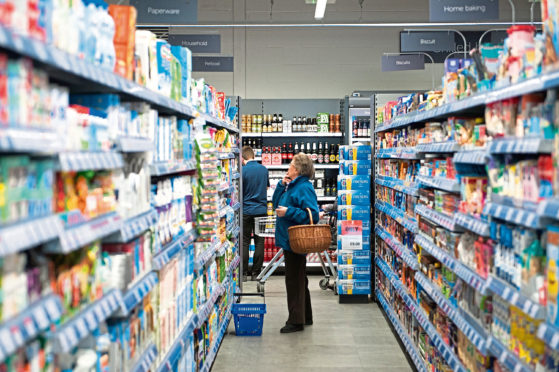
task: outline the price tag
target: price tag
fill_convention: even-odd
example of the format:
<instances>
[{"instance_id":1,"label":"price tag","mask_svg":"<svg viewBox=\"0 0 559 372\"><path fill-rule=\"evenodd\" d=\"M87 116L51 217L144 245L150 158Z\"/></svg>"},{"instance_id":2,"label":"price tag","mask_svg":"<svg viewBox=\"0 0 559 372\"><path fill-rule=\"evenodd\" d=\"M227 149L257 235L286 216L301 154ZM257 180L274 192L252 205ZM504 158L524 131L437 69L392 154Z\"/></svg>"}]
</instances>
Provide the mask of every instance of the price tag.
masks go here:
<instances>
[{"instance_id":1,"label":"price tag","mask_svg":"<svg viewBox=\"0 0 559 372\"><path fill-rule=\"evenodd\" d=\"M43 307L39 306L33 310L33 316L39 328L42 330L47 328L49 324L49 319L48 321L47 315Z\"/></svg>"},{"instance_id":2,"label":"price tag","mask_svg":"<svg viewBox=\"0 0 559 372\"><path fill-rule=\"evenodd\" d=\"M37 333L37 329L31 317L25 317L25 319L23 321L23 325L28 338L32 337Z\"/></svg>"},{"instance_id":3,"label":"price tag","mask_svg":"<svg viewBox=\"0 0 559 372\"><path fill-rule=\"evenodd\" d=\"M77 344L79 340L76 334L71 326L68 326L64 332L64 334L65 334L69 344L69 346L73 346Z\"/></svg>"},{"instance_id":4,"label":"price tag","mask_svg":"<svg viewBox=\"0 0 559 372\"><path fill-rule=\"evenodd\" d=\"M54 299L51 299L46 302L45 307L47 313L51 321L57 320L59 318L60 314L60 310L57 305Z\"/></svg>"},{"instance_id":5,"label":"price tag","mask_svg":"<svg viewBox=\"0 0 559 372\"><path fill-rule=\"evenodd\" d=\"M8 330L4 328L4 329L0 330L0 342L2 345L7 354L11 354L16 350L16 346Z\"/></svg>"},{"instance_id":6,"label":"price tag","mask_svg":"<svg viewBox=\"0 0 559 372\"><path fill-rule=\"evenodd\" d=\"M87 325L90 331L92 331L97 328L97 323L95 319L94 315L92 311L88 311L84 314L84 318Z\"/></svg>"},{"instance_id":7,"label":"price tag","mask_svg":"<svg viewBox=\"0 0 559 372\"><path fill-rule=\"evenodd\" d=\"M85 320L82 318L80 318L76 320L75 324L77 331L79 337L82 338L89 334L89 330L86 325Z\"/></svg>"},{"instance_id":8,"label":"price tag","mask_svg":"<svg viewBox=\"0 0 559 372\"><path fill-rule=\"evenodd\" d=\"M112 295L108 297L108 304L109 304L111 309L115 309L117 305L116 300L114 295ZM110 309L109 310L110 312Z\"/></svg>"},{"instance_id":9,"label":"price tag","mask_svg":"<svg viewBox=\"0 0 559 372\"><path fill-rule=\"evenodd\" d=\"M559 343L559 333L554 333L551 339L550 345L553 349L557 348L557 347Z\"/></svg>"},{"instance_id":10,"label":"price tag","mask_svg":"<svg viewBox=\"0 0 559 372\"><path fill-rule=\"evenodd\" d=\"M20 329L18 326L13 326L10 331L11 331L12 338L15 344L19 346L23 345L24 344L24 340Z\"/></svg>"},{"instance_id":11,"label":"price tag","mask_svg":"<svg viewBox=\"0 0 559 372\"><path fill-rule=\"evenodd\" d=\"M103 310L102 310L101 306L95 306L93 310L96 316L98 321L102 321L104 318Z\"/></svg>"},{"instance_id":12,"label":"price tag","mask_svg":"<svg viewBox=\"0 0 559 372\"><path fill-rule=\"evenodd\" d=\"M104 318L110 314L110 310L108 302L105 300L101 300L100 306L102 309L102 313L104 314L103 318Z\"/></svg>"}]
</instances>

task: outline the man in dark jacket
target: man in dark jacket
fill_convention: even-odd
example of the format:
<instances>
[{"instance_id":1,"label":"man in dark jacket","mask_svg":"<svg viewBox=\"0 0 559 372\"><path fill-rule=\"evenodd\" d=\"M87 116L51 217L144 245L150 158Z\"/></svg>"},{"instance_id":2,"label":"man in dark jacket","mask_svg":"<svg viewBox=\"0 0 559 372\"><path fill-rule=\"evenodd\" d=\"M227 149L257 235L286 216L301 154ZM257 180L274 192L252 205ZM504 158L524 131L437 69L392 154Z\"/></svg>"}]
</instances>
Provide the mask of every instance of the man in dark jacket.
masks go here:
<instances>
[{"instance_id":1,"label":"man in dark jacket","mask_svg":"<svg viewBox=\"0 0 559 372\"><path fill-rule=\"evenodd\" d=\"M254 152L252 148L248 146L242 147L243 166L242 170L243 190L243 280L246 280L246 276L251 273L248 269L249 255L249 246L251 238L251 234L254 233L255 217L265 217L267 213L267 189L269 186L268 169L254 160ZM253 258L252 273L252 280L256 280L262 268L264 256L264 238L260 237L255 234L254 238L255 244L255 250Z\"/></svg>"}]
</instances>

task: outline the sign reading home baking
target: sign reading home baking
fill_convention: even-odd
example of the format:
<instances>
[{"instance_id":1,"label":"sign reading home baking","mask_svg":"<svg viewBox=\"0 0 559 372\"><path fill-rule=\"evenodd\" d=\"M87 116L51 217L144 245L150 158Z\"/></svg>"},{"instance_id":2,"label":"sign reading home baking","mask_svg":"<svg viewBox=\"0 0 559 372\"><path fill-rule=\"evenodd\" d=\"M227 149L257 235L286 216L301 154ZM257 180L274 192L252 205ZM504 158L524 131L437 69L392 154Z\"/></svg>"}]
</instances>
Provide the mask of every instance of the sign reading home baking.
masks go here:
<instances>
[{"instance_id":1,"label":"sign reading home baking","mask_svg":"<svg viewBox=\"0 0 559 372\"><path fill-rule=\"evenodd\" d=\"M499 0L430 0L430 22L448 22L471 21L478 21L499 20Z\"/></svg>"},{"instance_id":2,"label":"sign reading home baking","mask_svg":"<svg viewBox=\"0 0 559 372\"><path fill-rule=\"evenodd\" d=\"M455 36L453 32L444 31L438 32L404 32L406 31L400 33L400 52L441 52L446 51L451 52L456 50Z\"/></svg>"},{"instance_id":3,"label":"sign reading home baking","mask_svg":"<svg viewBox=\"0 0 559 372\"><path fill-rule=\"evenodd\" d=\"M147 24L176 25L191 24L197 23L198 0L130 0L130 5L136 6L137 12L137 25Z\"/></svg>"},{"instance_id":4,"label":"sign reading home baking","mask_svg":"<svg viewBox=\"0 0 559 372\"><path fill-rule=\"evenodd\" d=\"M192 53L196 53L207 54L213 53L217 54L221 53L221 38L219 34L170 34L168 40L171 45L178 45L189 48Z\"/></svg>"},{"instance_id":5,"label":"sign reading home baking","mask_svg":"<svg viewBox=\"0 0 559 372\"><path fill-rule=\"evenodd\" d=\"M234 66L234 61L233 57L225 57L219 56L215 57L211 56L193 56L192 58L193 66L192 70L199 72L233 72Z\"/></svg>"},{"instance_id":6,"label":"sign reading home baking","mask_svg":"<svg viewBox=\"0 0 559 372\"><path fill-rule=\"evenodd\" d=\"M385 72L393 71L416 70L424 70L424 55L382 55L382 71Z\"/></svg>"}]
</instances>

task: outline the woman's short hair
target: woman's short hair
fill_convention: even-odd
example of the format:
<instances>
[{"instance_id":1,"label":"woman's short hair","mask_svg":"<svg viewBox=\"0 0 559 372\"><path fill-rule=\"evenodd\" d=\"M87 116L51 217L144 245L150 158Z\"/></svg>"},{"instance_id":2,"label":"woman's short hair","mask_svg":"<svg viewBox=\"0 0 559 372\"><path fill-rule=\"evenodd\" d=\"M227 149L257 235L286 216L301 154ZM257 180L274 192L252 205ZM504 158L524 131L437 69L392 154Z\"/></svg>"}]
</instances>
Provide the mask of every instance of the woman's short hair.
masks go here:
<instances>
[{"instance_id":1,"label":"woman's short hair","mask_svg":"<svg viewBox=\"0 0 559 372\"><path fill-rule=\"evenodd\" d=\"M309 179L313 179L315 174L314 165L312 160L310 156L303 153L299 153L293 157L293 164L300 176L305 176L309 178Z\"/></svg>"}]
</instances>

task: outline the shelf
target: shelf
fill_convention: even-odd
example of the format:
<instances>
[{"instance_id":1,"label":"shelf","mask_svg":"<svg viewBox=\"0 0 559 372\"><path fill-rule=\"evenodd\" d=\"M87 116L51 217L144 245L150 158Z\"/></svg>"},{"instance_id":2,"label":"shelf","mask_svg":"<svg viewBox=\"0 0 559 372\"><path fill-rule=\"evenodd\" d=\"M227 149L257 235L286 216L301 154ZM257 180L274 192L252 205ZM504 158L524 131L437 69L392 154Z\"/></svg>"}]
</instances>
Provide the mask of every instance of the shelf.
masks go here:
<instances>
[{"instance_id":1,"label":"shelf","mask_svg":"<svg viewBox=\"0 0 559 372\"><path fill-rule=\"evenodd\" d=\"M227 239L225 242L220 245L219 246L216 250L215 252L217 257L219 257L225 255L227 247L228 247L230 242Z\"/></svg>"},{"instance_id":2,"label":"shelf","mask_svg":"<svg viewBox=\"0 0 559 372\"><path fill-rule=\"evenodd\" d=\"M153 257L152 261L152 265L153 269L157 271L164 267L180 250L189 245L195 241L197 237L197 232L193 229L176 238L173 242L169 243L159 252Z\"/></svg>"},{"instance_id":3,"label":"shelf","mask_svg":"<svg viewBox=\"0 0 559 372\"><path fill-rule=\"evenodd\" d=\"M122 168L124 164L123 159L121 154L116 152L109 151L89 152L86 151L82 152L61 152L58 156L61 170L66 172L73 171L101 170Z\"/></svg>"},{"instance_id":4,"label":"shelf","mask_svg":"<svg viewBox=\"0 0 559 372\"><path fill-rule=\"evenodd\" d=\"M138 215L127 219L122 222L120 229L118 232L104 239L105 242L118 243L124 243L130 241L157 223L158 215L156 209L151 209Z\"/></svg>"},{"instance_id":5,"label":"shelf","mask_svg":"<svg viewBox=\"0 0 559 372\"><path fill-rule=\"evenodd\" d=\"M351 141L354 142L372 142L371 138L352 138Z\"/></svg>"},{"instance_id":6,"label":"shelf","mask_svg":"<svg viewBox=\"0 0 559 372\"><path fill-rule=\"evenodd\" d=\"M232 207L231 207L227 205L227 206L220 208L218 212L220 218L221 218L225 217L230 210L232 210Z\"/></svg>"},{"instance_id":7,"label":"shelf","mask_svg":"<svg viewBox=\"0 0 559 372\"><path fill-rule=\"evenodd\" d=\"M262 135L262 133L256 132L241 132L241 137L261 137Z\"/></svg>"},{"instance_id":8,"label":"shelf","mask_svg":"<svg viewBox=\"0 0 559 372\"><path fill-rule=\"evenodd\" d=\"M152 271L145 275L125 293L122 297L122 301L123 305L121 309L115 315L115 317L124 317L128 316L133 309L137 306L142 303L145 296L148 295L158 282L158 276L156 272Z\"/></svg>"},{"instance_id":9,"label":"shelf","mask_svg":"<svg viewBox=\"0 0 559 372\"><path fill-rule=\"evenodd\" d=\"M375 175L375 183L382 186L388 187L412 196L417 196L418 192L418 186L416 183L385 176Z\"/></svg>"},{"instance_id":10,"label":"shelf","mask_svg":"<svg viewBox=\"0 0 559 372\"><path fill-rule=\"evenodd\" d=\"M551 198L538 203L537 214L543 217L551 218L552 219L559 220L559 198Z\"/></svg>"},{"instance_id":11,"label":"shelf","mask_svg":"<svg viewBox=\"0 0 559 372\"><path fill-rule=\"evenodd\" d=\"M0 129L0 152L4 153L8 152L19 153L46 154L53 154L59 152L62 146L59 135L54 131L41 128L23 127L10 127Z\"/></svg>"},{"instance_id":12,"label":"shelf","mask_svg":"<svg viewBox=\"0 0 559 372\"><path fill-rule=\"evenodd\" d=\"M545 319L546 313L545 306L536 303L524 295L520 293L521 292L504 281L492 275L488 279L487 286L488 290L502 298L512 305L517 307L526 314L535 319Z\"/></svg>"},{"instance_id":13,"label":"shelf","mask_svg":"<svg viewBox=\"0 0 559 372\"><path fill-rule=\"evenodd\" d=\"M314 166L315 170L318 169L339 169L339 164L316 164L315 162ZM265 165L266 168L271 169L279 169L286 170L288 169L290 165L288 164L284 164L282 165Z\"/></svg>"},{"instance_id":14,"label":"shelf","mask_svg":"<svg viewBox=\"0 0 559 372\"><path fill-rule=\"evenodd\" d=\"M212 346L211 346L209 354L206 357L205 363L200 370L202 372L208 372L210 371L221 344L224 336L227 331L228 325L231 318L231 307L230 305L223 320L223 324L220 327L219 334Z\"/></svg>"},{"instance_id":15,"label":"shelf","mask_svg":"<svg viewBox=\"0 0 559 372\"><path fill-rule=\"evenodd\" d=\"M388 303L384 298L380 291L376 291L377 297L386 314L400 338L405 347L408 354L414 363L418 371L423 372L427 372L425 365L415 345L410 338L407 332L403 327L394 311Z\"/></svg>"},{"instance_id":16,"label":"shelf","mask_svg":"<svg viewBox=\"0 0 559 372\"><path fill-rule=\"evenodd\" d=\"M501 342L500 342L491 335L487 340L487 346L488 352L496 358L503 365L510 371L515 372L533 372L533 369L528 366L522 362L520 360L513 352L503 346Z\"/></svg>"},{"instance_id":17,"label":"shelf","mask_svg":"<svg viewBox=\"0 0 559 372\"><path fill-rule=\"evenodd\" d=\"M225 293L225 284L228 282L226 278L223 284L218 284L214 290L211 296L199 310L197 314L197 321L195 325L195 329L199 329L209 316L217 299Z\"/></svg>"},{"instance_id":18,"label":"shelf","mask_svg":"<svg viewBox=\"0 0 559 372\"><path fill-rule=\"evenodd\" d=\"M241 173L237 172L235 172L231 177L232 180L235 180L240 179L241 175Z\"/></svg>"},{"instance_id":19,"label":"shelf","mask_svg":"<svg viewBox=\"0 0 559 372\"><path fill-rule=\"evenodd\" d=\"M219 160L226 160L233 159L235 158L235 154L231 152L221 152L217 154L219 155L218 156Z\"/></svg>"},{"instance_id":20,"label":"shelf","mask_svg":"<svg viewBox=\"0 0 559 372\"><path fill-rule=\"evenodd\" d=\"M492 154L531 154L550 153L553 151L554 139L549 139L522 137L516 138L512 138L496 139L492 141L489 147L489 152Z\"/></svg>"},{"instance_id":21,"label":"shelf","mask_svg":"<svg viewBox=\"0 0 559 372\"><path fill-rule=\"evenodd\" d=\"M486 149L480 150L466 150L460 151L455 154L453 158L453 163L467 164L476 165L482 165L484 166L488 157L488 153Z\"/></svg>"},{"instance_id":22,"label":"shelf","mask_svg":"<svg viewBox=\"0 0 559 372\"><path fill-rule=\"evenodd\" d=\"M19 314L0 325L0 364L8 357L14 353L21 347L54 324L59 321L64 311L60 300L58 296L52 294L44 297L31 304Z\"/></svg>"},{"instance_id":23,"label":"shelf","mask_svg":"<svg viewBox=\"0 0 559 372\"><path fill-rule=\"evenodd\" d=\"M539 327L537 333L537 337L545 342L545 344L555 351L559 350L559 330L558 328L547 323L542 323Z\"/></svg>"},{"instance_id":24,"label":"shelf","mask_svg":"<svg viewBox=\"0 0 559 372\"><path fill-rule=\"evenodd\" d=\"M212 243L210 247L208 248L201 254L195 259L194 268L195 271L199 271L203 269L203 268L209 260L213 258L217 251L221 246L221 244L216 243Z\"/></svg>"},{"instance_id":25,"label":"shelf","mask_svg":"<svg viewBox=\"0 0 559 372\"><path fill-rule=\"evenodd\" d=\"M375 229L376 234L388 244L392 250L394 250L403 261L413 270L418 270L419 267L417 257L414 252L412 252L398 241L389 233L381 227L377 225Z\"/></svg>"},{"instance_id":26,"label":"shelf","mask_svg":"<svg viewBox=\"0 0 559 372\"><path fill-rule=\"evenodd\" d=\"M0 256L3 256L29 249L57 238L64 230L63 225L59 217L55 215L42 217L25 221L17 222L11 225L0 227Z\"/></svg>"},{"instance_id":27,"label":"shelf","mask_svg":"<svg viewBox=\"0 0 559 372\"><path fill-rule=\"evenodd\" d=\"M540 229L545 227L542 220L541 216L534 211L530 211L510 206L490 202L485 205L483 212L484 215L490 216L504 221L534 229Z\"/></svg>"},{"instance_id":28,"label":"shelf","mask_svg":"<svg viewBox=\"0 0 559 372\"><path fill-rule=\"evenodd\" d=\"M194 160L185 160L187 161L167 162L156 163L150 165L151 176L164 176L183 172L187 172L196 170L196 164Z\"/></svg>"},{"instance_id":29,"label":"shelf","mask_svg":"<svg viewBox=\"0 0 559 372\"><path fill-rule=\"evenodd\" d=\"M231 272L232 272L239 266L240 262L240 256L237 255L233 260L227 269L227 275L231 274Z\"/></svg>"},{"instance_id":30,"label":"shelf","mask_svg":"<svg viewBox=\"0 0 559 372\"><path fill-rule=\"evenodd\" d=\"M429 254L445 265L448 269L452 271L467 284L478 291L482 294L487 294L487 289L486 280L462 263L450 255L445 251L436 245L426 237L421 234L417 234L415 237L415 243L424 249Z\"/></svg>"},{"instance_id":31,"label":"shelf","mask_svg":"<svg viewBox=\"0 0 559 372\"><path fill-rule=\"evenodd\" d=\"M236 127L225 121L211 116L209 114L201 113L200 114L200 118L201 118L206 121L206 124L216 127L220 129L226 129L231 132L236 133L240 133L240 130Z\"/></svg>"},{"instance_id":32,"label":"shelf","mask_svg":"<svg viewBox=\"0 0 559 372\"><path fill-rule=\"evenodd\" d=\"M337 197L335 196L318 196L317 199L318 202L324 202L331 201L333 202L337 200Z\"/></svg>"},{"instance_id":33,"label":"shelf","mask_svg":"<svg viewBox=\"0 0 559 372\"><path fill-rule=\"evenodd\" d=\"M415 234L418 228L417 225L417 221L413 218L406 215L405 212L385 202L377 201L375 204L376 209L381 211L391 217L407 229Z\"/></svg>"},{"instance_id":34,"label":"shelf","mask_svg":"<svg viewBox=\"0 0 559 372\"><path fill-rule=\"evenodd\" d=\"M415 276L415 280L420 284L423 289L437 304L447 315L450 319L464 334L483 355L486 355L486 349L485 340L488 335L478 333L474 325L469 324L460 314L458 310L440 291L422 272L416 272Z\"/></svg>"},{"instance_id":35,"label":"shelf","mask_svg":"<svg viewBox=\"0 0 559 372\"><path fill-rule=\"evenodd\" d=\"M158 354L157 347L152 342L144 351L135 365L131 368L130 372L148 372L152 370L152 366L156 360Z\"/></svg>"},{"instance_id":36,"label":"shelf","mask_svg":"<svg viewBox=\"0 0 559 372\"><path fill-rule=\"evenodd\" d=\"M422 186L434 188L449 192L460 192L460 184L458 180L449 178L440 177L418 176L416 181Z\"/></svg>"},{"instance_id":37,"label":"shelf","mask_svg":"<svg viewBox=\"0 0 559 372\"><path fill-rule=\"evenodd\" d=\"M99 240L120 230L122 225L122 218L115 212L111 212L74 226L67 227L59 234L59 239L48 242L43 249L49 253L68 253L83 247L97 240Z\"/></svg>"},{"instance_id":38,"label":"shelf","mask_svg":"<svg viewBox=\"0 0 559 372\"><path fill-rule=\"evenodd\" d=\"M74 347L78 345L79 341L87 336L93 331L98 328L100 324L106 320L116 310L123 305L119 290L111 290L100 299L87 306L86 308L75 315L69 320L62 325L60 329L55 332L53 336L53 349L55 353L66 353L71 351Z\"/></svg>"},{"instance_id":39,"label":"shelf","mask_svg":"<svg viewBox=\"0 0 559 372\"><path fill-rule=\"evenodd\" d=\"M440 226L441 226L450 231L461 231L461 228L455 223L455 219L443 213L433 210L433 209L421 204L417 204L415 208L415 213L431 221Z\"/></svg>"},{"instance_id":40,"label":"shelf","mask_svg":"<svg viewBox=\"0 0 559 372\"><path fill-rule=\"evenodd\" d=\"M455 213L455 224L465 229L473 232L483 237L490 237L490 230L489 223L480 219L461 213Z\"/></svg>"},{"instance_id":41,"label":"shelf","mask_svg":"<svg viewBox=\"0 0 559 372\"><path fill-rule=\"evenodd\" d=\"M237 155L241 153L241 150L237 147L232 147L231 150L232 153L237 154Z\"/></svg>"},{"instance_id":42,"label":"shelf","mask_svg":"<svg viewBox=\"0 0 559 372\"><path fill-rule=\"evenodd\" d=\"M421 158L414 147L398 147L396 148L392 148L382 149L376 150L375 155L377 158L388 159L416 159Z\"/></svg>"},{"instance_id":43,"label":"shelf","mask_svg":"<svg viewBox=\"0 0 559 372\"><path fill-rule=\"evenodd\" d=\"M231 235L233 239L235 239L239 237L240 230L240 226L237 226L231 231Z\"/></svg>"},{"instance_id":44,"label":"shelf","mask_svg":"<svg viewBox=\"0 0 559 372\"><path fill-rule=\"evenodd\" d=\"M455 141L448 141L446 142L420 144L416 145L416 151L419 153L452 153L457 151L461 148Z\"/></svg>"},{"instance_id":45,"label":"shelf","mask_svg":"<svg viewBox=\"0 0 559 372\"><path fill-rule=\"evenodd\" d=\"M235 212L236 211L240 209L241 205L241 204L242 203L238 202L236 203L232 206L232 208Z\"/></svg>"},{"instance_id":46,"label":"shelf","mask_svg":"<svg viewBox=\"0 0 559 372\"><path fill-rule=\"evenodd\" d=\"M242 133L242 137L253 137L274 138L305 137L342 137L343 135L342 133L328 132L268 132L263 132L261 133Z\"/></svg>"},{"instance_id":47,"label":"shelf","mask_svg":"<svg viewBox=\"0 0 559 372\"><path fill-rule=\"evenodd\" d=\"M541 91L549 88L553 88L559 85L559 71L553 71L551 72L542 74L526 80L489 91L478 93L470 97L454 102L448 103L436 108L419 112L415 111L408 114L402 115L376 128L375 132L380 132L403 127L413 123L423 122L455 115L467 110L478 107L482 109L486 104L524 95L529 93Z\"/></svg>"},{"instance_id":48,"label":"shelf","mask_svg":"<svg viewBox=\"0 0 559 372\"><path fill-rule=\"evenodd\" d=\"M173 344L169 349L156 370L158 372L171 372L176 370L176 364L177 362L183 354L184 350L184 347L189 341L195 328L198 318L196 315L191 315L189 319L186 322L184 327L175 340Z\"/></svg>"},{"instance_id":49,"label":"shelf","mask_svg":"<svg viewBox=\"0 0 559 372\"><path fill-rule=\"evenodd\" d=\"M116 149L121 152L126 153L133 153L146 152L153 151L155 146L153 141L149 138L135 137L120 137L116 142Z\"/></svg>"},{"instance_id":50,"label":"shelf","mask_svg":"<svg viewBox=\"0 0 559 372\"><path fill-rule=\"evenodd\" d=\"M465 372L467 371L462 365L457 357L443 340L435 328L430 322L428 317L414 299L410 296L408 291L391 269L379 256L375 260L377 265L383 272L390 281L392 285L396 290L420 325L426 332L436 348L437 348L452 370L459 372Z\"/></svg>"}]
</instances>

